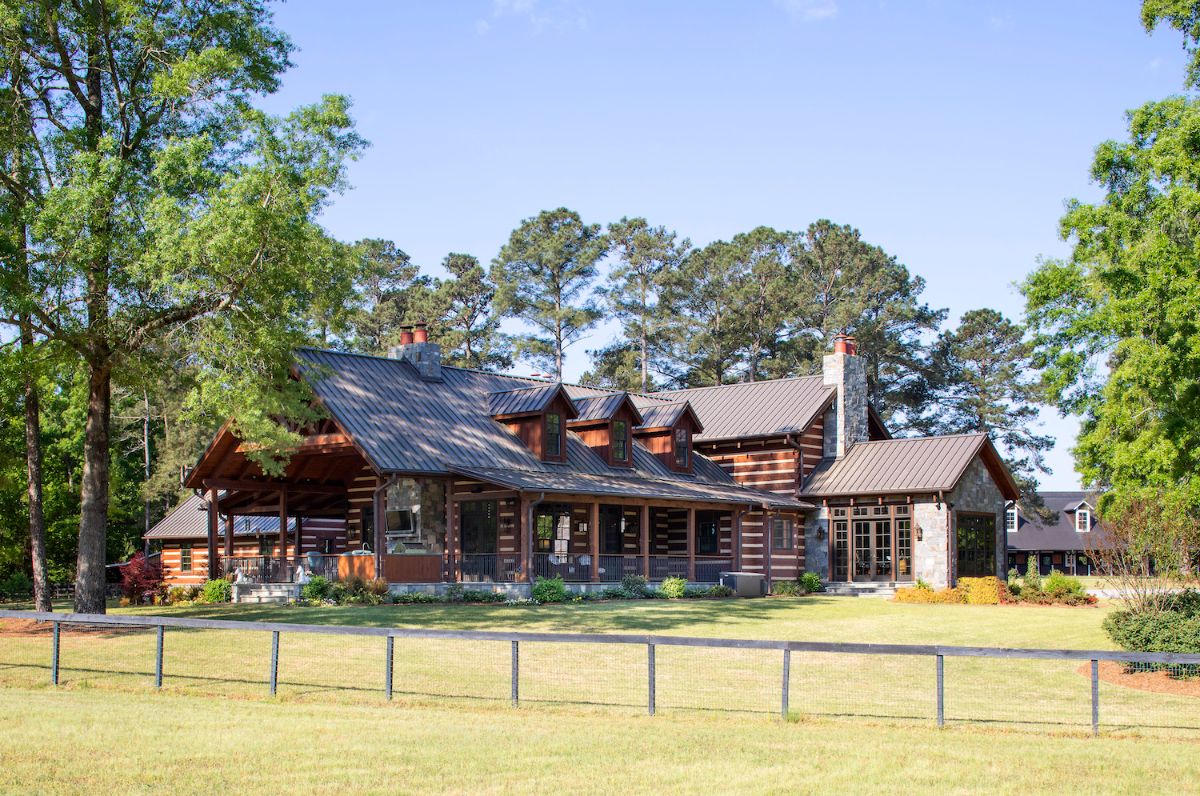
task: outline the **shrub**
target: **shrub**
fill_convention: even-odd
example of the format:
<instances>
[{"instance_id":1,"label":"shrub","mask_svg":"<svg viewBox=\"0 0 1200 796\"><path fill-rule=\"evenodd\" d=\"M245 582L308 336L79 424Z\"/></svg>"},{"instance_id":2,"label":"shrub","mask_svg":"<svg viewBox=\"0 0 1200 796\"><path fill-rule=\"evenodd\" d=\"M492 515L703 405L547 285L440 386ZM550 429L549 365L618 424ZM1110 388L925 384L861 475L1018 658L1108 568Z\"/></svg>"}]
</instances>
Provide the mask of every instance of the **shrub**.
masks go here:
<instances>
[{"instance_id":1,"label":"shrub","mask_svg":"<svg viewBox=\"0 0 1200 796\"><path fill-rule=\"evenodd\" d=\"M1103 622L1104 630L1121 648L1132 651L1190 653L1200 653L1200 593L1190 589L1168 597L1160 610L1121 610L1112 612ZM1200 665L1132 664L1130 668L1136 670L1166 669L1173 677L1192 677L1200 675Z\"/></svg>"},{"instance_id":2,"label":"shrub","mask_svg":"<svg viewBox=\"0 0 1200 796\"><path fill-rule=\"evenodd\" d=\"M206 581L201 588L200 600L205 603L219 603L230 602L232 598L232 585L228 580L221 578Z\"/></svg>"},{"instance_id":3,"label":"shrub","mask_svg":"<svg viewBox=\"0 0 1200 796\"><path fill-rule=\"evenodd\" d=\"M708 587L696 586L686 586L684 589L683 598L688 599L692 599L701 598L709 596L709 591Z\"/></svg>"},{"instance_id":4,"label":"shrub","mask_svg":"<svg viewBox=\"0 0 1200 796\"><path fill-rule=\"evenodd\" d=\"M998 605L1001 601L1003 587L999 579L993 576L971 578L965 577L959 579L959 588L963 594L964 602L975 605Z\"/></svg>"},{"instance_id":5,"label":"shrub","mask_svg":"<svg viewBox=\"0 0 1200 796\"><path fill-rule=\"evenodd\" d=\"M804 572L799 576L798 581L805 593L817 593L823 591L824 587L819 576L815 573L809 572Z\"/></svg>"},{"instance_id":6,"label":"shrub","mask_svg":"<svg viewBox=\"0 0 1200 796\"><path fill-rule=\"evenodd\" d=\"M797 581L789 581L785 580L773 582L771 588L771 594L778 596L798 596L804 593L802 585Z\"/></svg>"},{"instance_id":7,"label":"shrub","mask_svg":"<svg viewBox=\"0 0 1200 796\"><path fill-rule=\"evenodd\" d=\"M33 585L31 579L24 573L19 571L13 573L6 578L0 581L0 599L15 599L30 596L33 590Z\"/></svg>"},{"instance_id":8,"label":"shrub","mask_svg":"<svg viewBox=\"0 0 1200 796\"><path fill-rule=\"evenodd\" d=\"M684 597L687 585L686 579L679 577L668 577L663 580L660 587L659 592L661 596L667 599L678 599Z\"/></svg>"},{"instance_id":9,"label":"shrub","mask_svg":"<svg viewBox=\"0 0 1200 796\"><path fill-rule=\"evenodd\" d=\"M1042 583L1042 592L1054 599L1060 599L1070 597L1082 597L1085 593L1082 582L1076 578L1064 574L1055 569Z\"/></svg>"},{"instance_id":10,"label":"shrub","mask_svg":"<svg viewBox=\"0 0 1200 796\"><path fill-rule=\"evenodd\" d=\"M448 602L448 598L445 596L424 592L402 592L392 595L392 602L398 604L428 604Z\"/></svg>"},{"instance_id":11,"label":"shrub","mask_svg":"<svg viewBox=\"0 0 1200 796\"><path fill-rule=\"evenodd\" d=\"M958 604L964 602L964 594L958 589L946 589L935 591L926 584L923 588L919 582L915 587L898 588L895 593L894 600L902 603L925 604Z\"/></svg>"},{"instance_id":12,"label":"shrub","mask_svg":"<svg viewBox=\"0 0 1200 796\"><path fill-rule=\"evenodd\" d=\"M1040 592L1042 588L1041 577L1037 565L1036 556L1030 554L1027 558L1027 564L1023 587L1026 590L1031 590L1036 592Z\"/></svg>"},{"instance_id":13,"label":"shrub","mask_svg":"<svg viewBox=\"0 0 1200 796\"><path fill-rule=\"evenodd\" d=\"M532 597L540 603L556 603L565 601L567 597L567 591L563 578L557 577L549 579L538 577L531 591Z\"/></svg>"},{"instance_id":14,"label":"shrub","mask_svg":"<svg viewBox=\"0 0 1200 796\"><path fill-rule=\"evenodd\" d=\"M501 603L506 601L506 595L491 591L464 589L461 596L462 602L475 603Z\"/></svg>"},{"instance_id":15,"label":"shrub","mask_svg":"<svg viewBox=\"0 0 1200 796\"><path fill-rule=\"evenodd\" d=\"M918 578L915 583L913 588L917 590L924 591L933 591L932 586L922 579Z\"/></svg>"},{"instance_id":16,"label":"shrub","mask_svg":"<svg viewBox=\"0 0 1200 796\"><path fill-rule=\"evenodd\" d=\"M717 584L710 587L707 591L707 596L721 598L726 598L733 597L735 593L733 589L722 584Z\"/></svg>"},{"instance_id":17,"label":"shrub","mask_svg":"<svg viewBox=\"0 0 1200 796\"><path fill-rule=\"evenodd\" d=\"M609 600L619 600L632 599L633 595L623 587L619 586L611 586L603 589L601 593L602 599Z\"/></svg>"},{"instance_id":18,"label":"shrub","mask_svg":"<svg viewBox=\"0 0 1200 796\"><path fill-rule=\"evenodd\" d=\"M160 557L149 558L139 552L130 559L128 563L120 568L122 594L133 604L153 601L156 596L160 597L165 594L164 577Z\"/></svg>"},{"instance_id":19,"label":"shrub","mask_svg":"<svg viewBox=\"0 0 1200 796\"><path fill-rule=\"evenodd\" d=\"M309 581L302 586L300 593L300 597L305 600L314 601L322 601L329 597L332 587L332 583L326 578L322 576L313 576Z\"/></svg>"},{"instance_id":20,"label":"shrub","mask_svg":"<svg viewBox=\"0 0 1200 796\"><path fill-rule=\"evenodd\" d=\"M621 583L622 590L633 596L640 597L644 597L649 590L646 578L640 575L632 574L628 574L623 577Z\"/></svg>"}]
</instances>

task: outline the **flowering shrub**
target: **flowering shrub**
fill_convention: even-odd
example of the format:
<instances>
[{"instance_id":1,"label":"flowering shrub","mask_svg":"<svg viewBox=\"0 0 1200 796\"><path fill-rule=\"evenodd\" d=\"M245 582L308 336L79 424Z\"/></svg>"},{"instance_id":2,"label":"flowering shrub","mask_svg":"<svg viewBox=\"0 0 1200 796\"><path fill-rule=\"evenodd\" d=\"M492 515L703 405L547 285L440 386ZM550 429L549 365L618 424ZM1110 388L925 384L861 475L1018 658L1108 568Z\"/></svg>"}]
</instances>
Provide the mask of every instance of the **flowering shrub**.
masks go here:
<instances>
[{"instance_id":1,"label":"flowering shrub","mask_svg":"<svg viewBox=\"0 0 1200 796\"><path fill-rule=\"evenodd\" d=\"M121 591L125 598L132 604L152 602L165 596L164 575L159 557L148 558L142 553L136 553L126 565L121 567Z\"/></svg>"}]
</instances>

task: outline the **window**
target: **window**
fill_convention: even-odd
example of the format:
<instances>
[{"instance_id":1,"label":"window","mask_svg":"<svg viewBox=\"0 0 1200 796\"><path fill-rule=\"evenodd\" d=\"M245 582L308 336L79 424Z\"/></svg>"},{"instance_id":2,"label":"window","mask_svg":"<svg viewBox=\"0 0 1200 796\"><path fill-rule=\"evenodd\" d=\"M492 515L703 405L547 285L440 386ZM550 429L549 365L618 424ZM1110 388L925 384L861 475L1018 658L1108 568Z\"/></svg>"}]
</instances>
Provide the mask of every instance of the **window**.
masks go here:
<instances>
[{"instance_id":1,"label":"window","mask_svg":"<svg viewBox=\"0 0 1200 796\"><path fill-rule=\"evenodd\" d=\"M538 507L534 525L535 537L535 548L537 552L565 555L569 552L571 533L571 510L569 504L545 504Z\"/></svg>"},{"instance_id":2,"label":"window","mask_svg":"<svg viewBox=\"0 0 1200 796\"><path fill-rule=\"evenodd\" d=\"M261 536L259 539L259 555L261 556L270 557L273 553L273 540L268 536Z\"/></svg>"},{"instance_id":3,"label":"window","mask_svg":"<svg viewBox=\"0 0 1200 796\"><path fill-rule=\"evenodd\" d=\"M1015 504L1006 509L1006 531L1016 531L1019 525L1018 510L1017 506Z\"/></svg>"},{"instance_id":4,"label":"window","mask_svg":"<svg viewBox=\"0 0 1200 796\"><path fill-rule=\"evenodd\" d=\"M957 514L957 555L958 566L957 573L959 577L977 577L996 575L996 520L994 515L981 515Z\"/></svg>"},{"instance_id":5,"label":"window","mask_svg":"<svg viewBox=\"0 0 1200 796\"><path fill-rule=\"evenodd\" d=\"M332 555L334 552L334 538L324 538L321 540L320 549L322 554L327 555Z\"/></svg>"},{"instance_id":6,"label":"window","mask_svg":"<svg viewBox=\"0 0 1200 796\"><path fill-rule=\"evenodd\" d=\"M614 461L624 462L628 460L628 426L626 421L618 420L613 422L612 437L612 457Z\"/></svg>"},{"instance_id":7,"label":"window","mask_svg":"<svg viewBox=\"0 0 1200 796\"><path fill-rule=\"evenodd\" d=\"M557 458L562 456L562 424L561 415L557 413L548 413L545 417L545 427L546 435L544 448L546 457L551 458Z\"/></svg>"},{"instance_id":8,"label":"window","mask_svg":"<svg viewBox=\"0 0 1200 796\"><path fill-rule=\"evenodd\" d=\"M771 520L771 529L772 549L777 550L788 550L793 549L792 521L790 518L774 517Z\"/></svg>"},{"instance_id":9,"label":"window","mask_svg":"<svg viewBox=\"0 0 1200 796\"><path fill-rule=\"evenodd\" d=\"M1080 508L1076 510L1075 519L1075 528L1077 532L1089 532L1091 527L1091 517L1090 510L1085 508Z\"/></svg>"},{"instance_id":10,"label":"window","mask_svg":"<svg viewBox=\"0 0 1200 796\"><path fill-rule=\"evenodd\" d=\"M688 428L675 428L674 437L674 459L676 466L682 469L687 469L690 465L690 454L689 433Z\"/></svg>"},{"instance_id":11,"label":"window","mask_svg":"<svg viewBox=\"0 0 1200 796\"><path fill-rule=\"evenodd\" d=\"M703 511L696 514L696 551L698 555L717 555L719 551L719 529L717 512Z\"/></svg>"},{"instance_id":12,"label":"window","mask_svg":"<svg viewBox=\"0 0 1200 796\"><path fill-rule=\"evenodd\" d=\"M192 543L182 543L180 549L180 572L188 572L192 571Z\"/></svg>"}]
</instances>

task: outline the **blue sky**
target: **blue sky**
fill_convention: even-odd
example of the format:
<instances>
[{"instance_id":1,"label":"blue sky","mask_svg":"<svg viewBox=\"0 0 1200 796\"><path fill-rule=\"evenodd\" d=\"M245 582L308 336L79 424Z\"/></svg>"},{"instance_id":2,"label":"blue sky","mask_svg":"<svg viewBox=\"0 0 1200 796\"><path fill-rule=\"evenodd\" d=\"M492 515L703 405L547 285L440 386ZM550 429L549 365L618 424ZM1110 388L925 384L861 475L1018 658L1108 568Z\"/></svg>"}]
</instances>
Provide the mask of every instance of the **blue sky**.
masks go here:
<instances>
[{"instance_id":1,"label":"blue sky","mask_svg":"<svg viewBox=\"0 0 1200 796\"><path fill-rule=\"evenodd\" d=\"M389 237L432 274L446 252L469 252L488 262L521 220L549 207L569 206L593 223L641 214L702 244L762 225L796 230L821 217L853 225L928 281L925 298L957 315L987 305L1019 318L1022 302L1014 286L1042 257L1067 254L1057 228L1065 198L1098 196L1088 179L1092 150L1102 140L1123 136L1125 110L1181 90L1184 56L1173 30L1147 35L1140 26L1138 2L958 2L931 0L743 0L739 2L577 2L570 0L463 0L419 3L294 0L276 9L277 22L299 46L282 90L264 104L278 113L332 91L352 96L360 131L373 145L351 171L352 189L326 212L324 223L339 238ZM1075 422L1044 411L1045 428L1060 439L1043 486L1069 489L1077 483L1068 450L1076 430ZM586 350L606 344L615 331L606 325L568 352L567 377L577 377L587 366Z\"/></svg>"}]
</instances>

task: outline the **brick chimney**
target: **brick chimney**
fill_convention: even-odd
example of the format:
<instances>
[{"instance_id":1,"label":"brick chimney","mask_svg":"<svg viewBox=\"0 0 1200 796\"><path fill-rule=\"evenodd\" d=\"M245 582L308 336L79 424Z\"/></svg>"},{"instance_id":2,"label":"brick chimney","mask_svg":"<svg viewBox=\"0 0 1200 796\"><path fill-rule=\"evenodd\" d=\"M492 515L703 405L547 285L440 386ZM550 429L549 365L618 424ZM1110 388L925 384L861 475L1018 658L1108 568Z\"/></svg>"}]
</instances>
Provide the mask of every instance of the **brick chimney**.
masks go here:
<instances>
[{"instance_id":1,"label":"brick chimney","mask_svg":"<svg viewBox=\"0 0 1200 796\"><path fill-rule=\"evenodd\" d=\"M429 341L428 336L427 324L419 323L412 327L401 327L400 344L390 348L388 354L390 358L406 360L416 368L421 378L427 381L442 381L441 358L441 348L439 344Z\"/></svg>"},{"instance_id":2,"label":"brick chimney","mask_svg":"<svg viewBox=\"0 0 1200 796\"><path fill-rule=\"evenodd\" d=\"M841 458L854 444L868 439L868 406L867 385L864 362L857 355L857 347L855 339L849 335L839 334L834 339L833 353L823 356L823 384L836 388L836 397L832 413L833 429L826 424L826 454Z\"/></svg>"}]
</instances>

